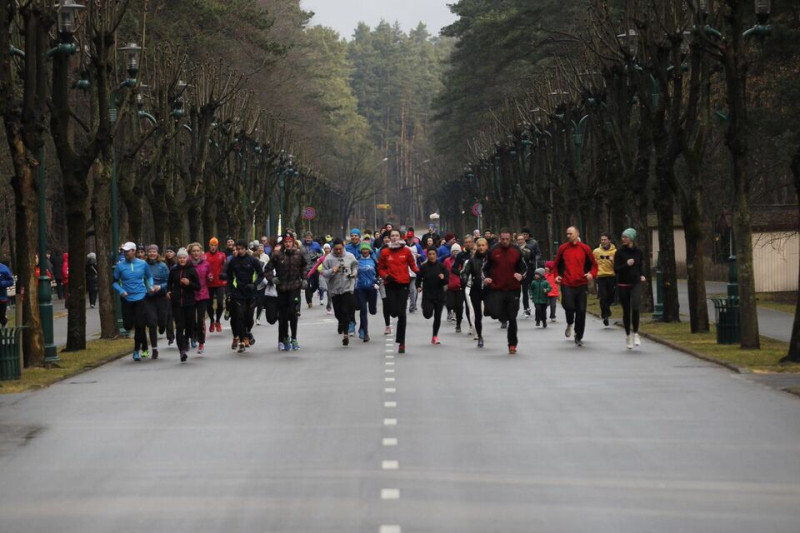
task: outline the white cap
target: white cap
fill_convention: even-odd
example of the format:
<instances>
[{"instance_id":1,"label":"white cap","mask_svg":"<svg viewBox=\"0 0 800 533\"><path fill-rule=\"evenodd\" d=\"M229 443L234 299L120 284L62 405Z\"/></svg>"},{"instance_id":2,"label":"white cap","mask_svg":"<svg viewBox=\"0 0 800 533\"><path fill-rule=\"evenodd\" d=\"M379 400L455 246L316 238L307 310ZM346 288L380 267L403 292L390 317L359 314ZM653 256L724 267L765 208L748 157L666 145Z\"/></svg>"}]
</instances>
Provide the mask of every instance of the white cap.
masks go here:
<instances>
[{"instance_id":1,"label":"white cap","mask_svg":"<svg viewBox=\"0 0 800 533\"><path fill-rule=\"evenodd\" d=\"M124 244L123 243L122 250L125 251L134 251L138 248L137 247L135 243L129 241Z\"/></svg>"},{"instance_id":2,"label":"white cap","mask_svg":"<svg viewBox=\"0 0 800 533\"><path fill-rule=\"evenodd\" d=\"M453 254L458 253L462 251L462 249L460 245L456 243L452 245L450 250L452 255Z\"/></svg>"}]
</instances>

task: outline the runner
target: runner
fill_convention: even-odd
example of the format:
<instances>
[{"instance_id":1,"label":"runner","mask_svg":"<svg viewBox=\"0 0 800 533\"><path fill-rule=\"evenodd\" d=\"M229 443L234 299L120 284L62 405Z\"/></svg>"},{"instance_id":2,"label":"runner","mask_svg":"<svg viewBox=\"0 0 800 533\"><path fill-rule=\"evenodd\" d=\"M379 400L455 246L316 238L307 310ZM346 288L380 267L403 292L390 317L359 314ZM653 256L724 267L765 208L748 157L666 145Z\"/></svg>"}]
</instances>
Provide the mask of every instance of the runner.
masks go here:
<instances>
[{"instance_id":1,"label":"runner","mask_svg":"<svg viewBox=\"0 0 800 533\"><path fill-rule=\"evenodd\" d=\"M561 285L562 301L562 306L565 311L567 323L565 335L568 339L573 333L573 323L575 336L574 342L579 347L583 346L588 287L588 283L596 276L598 267L592 250L580 240L580 234L577 228L570 226L567 230L567 242L561 245L558 250L555 261L557 273L556 282Z\"/></svg>"},{"instance_id":2,"label":"runner","mask_svg":"<svg viewBox=\"0 0 800 533\"><path fill-rule=\"evenodd\" d=\"M551 290L548 294L548 303L550 311L549 316L551 324L556 322L556 312L559 296L559 288L556 282L555 264L554 261L547 261L545 264L545 277L551 288Z\"/></svg>"},{"instance_id":3,"label":"runner","mask_svg":"<svg viewBox=\"0 0 800 533\"><path fill-rule=\"evenodd\" d=\"M267 295L266 286L262 287L259 287L257 293L255 303L256 308L255 315L255 326L261 326L260 318L262 313L265 309L267 304ZM256 252L253 256L257 258L261 264L262 272L266 272L270 260L269 256L265 253L264 245L259 243Z\"/></svg>"},{"instance_id":4,"label":"runner","mask_svg":"<svg viewBox=\"0 0 800 533\"><path fill-rule=\"evenodd\" d=\"M233 238L229 236L226 240L226 248L225 253L227 258L228 257L229 258L235 254L236 250L236 242Z\"/></svg>"},{"instance_id":5,"label":"runner","mask_svg":"<svg viewBox=\"0 0 800 533\"><path fill-rule=\"evenodd\" d=\"M147 264L143 261L136 258L136 244L132 242L126 242L123 246L124 259L117 263L113 275L114 279L113 288L121 295L122 303L123 325L128 332L134 330L134 344L133 361L141 361L143 354L147 354L147 337L145 328L147 316L146 294L153 286L153 279Z\"/></svg>"},{"instance_id":6,"label":"runner","mask_svg":"<svg viewBox=\"0 0 800 533\"><path fill-rule=\"evenodd\" d=\"M313 308L313 295L318 290L319 284L319 273L313 267L318 259L323 255L323 250L319 243L313 240L313 235L310 231L305 233L303 242L301 246L301 250L305 257L307 270L306 275L307 285L305 289L305 297L308 309Z\"/></svg>"},{"instance_id":7,"label":"runner","mask_svg":"<svg viewBox=\"0 0 800 533\"><path fill-rule=\"evenodd\" d=\"M96 253L92 252L92 253L87 254L86 271L87 289L89 296L90 308L95 308L99 291L99 274L97 264Z\"/></svg>"},{"instance_id":8,"label":"runner","mask_svg":"<svg viewBox=\"0 0 800 533\"><path fill-rule=\"evenodd\" d=\"M248 243L243 240L236 242L235 253L226 264L224 274L228 284L228 295L230 299L226 308L231 310L231 325L233 337L232 349L238 349L238 353L243 353L254 341L251 331L253 326L253 313L258 286L263 278L261 263L254 257L248 254Z\"/></svg>"},{"instance_id":9,"label":"runner","mask_svg":"<svg viewBox=\"0 0 800 533\"><path fill-rule=\"evenodd\" d=\"M551 287L546 278L546 273L544 268L539 268L535 270L534 278L529 286L530 298L535 308L535 324L537 327L541 324L543 328L547 328L547 309L549 301L548 295L551 291Z\"/></svg>"},{"instance_id":10,"label":"runner","mask_svg":"<svg viewBox=\"0 0 800 533\"><path fill-rule=\"evenodd\" d=\"M320 268L324 260L331 253L331 245L327 242L322 246L323 253L317 260L313 266L309 271L308 276L316 275L318 279L318 288L320 305L323 305L323 301L327 292L327 280L320 275ZM330 315L332 312L332 305L329 294L328 296L326 306L326 313Z\"/></svg>"},{"instance_id":11,"label":"runner","mask_svg":"<svg viewBox=\"0 0 800 533\"><path fill-rule=\"evenodd\" d=\"M210 276L208 284L209 300L207 311L210 321L209 332L216 332L221 333L222 329L221 324L221 318L224 312L225 292L226 283L221 277L227 257L225 253L221 252L218 247L219 243L217 237L212 237L209 241L209 248L205 255L206 261L209 266L209 272ZM216 301L216 310L213 308Z\"/></svg>"},{"instance_id":12,"label":"runner","mask_svg":"<svg viewBox=\"0 0 800 533\"><path fill-rule=\"evenodd\" d=\"M619 296L623 309L623 322L626 332L626 347L630 350L642 343L638 332L639 328L640 315L639 310L642 290L645 286L646 278L642 273L643 257L642 251L634 245L637 235L636 229L628 228L622 234L622 248L617 251L614 262L614 266L617 277L617 285Z\"/></svg>"},{"instance_id":13,"label":"runner","mask_svg":"<svg viewBox=\"0 0 800 533\"><path fill-rule=\"evenodd\" d=\"M475 252L475 241L471 234L467 234L464 238L463 251L457 255L451 273L461 277L461 273L465 265ZM463 303L464 313L470 327L468 334L470 336L474 336L474 330L471 317L470 304L467 294L467 285L462 281L460 292Z\"/></svg>"},{"instance_id":14,"label":"runner","mask_svg":"<svg viewBox=\"0 0 800 533\"><path fill-rule=\"evenodd\" d=\"M390 241L387 246L382 249L379 257L378 270L379 275L384 281L386 292L386 304L390 315L398 318L395 342L399 345L399 353L405 353L406 310L410 280L409 271L418 272L418 268L411 252L402 239L398 230L392 230L389 237Z\"/></svg>"},{"instance_id":15,"label":"runner","mask_svg":"<svg viewBox=\"0 0 800 533\"><path fill-rule=\"evenodd\" d=\"M360 311L359 336L365 343L370 341L368 325L368 318L369 314L374 315L377 313L377 299L378 293L377 286L377 264L372 255L371 245L365 242L361 246L361 254L358 260L358 274L356 282L355 293L356 299Z\"/></svg>"},{"instance_id":16,"label":"runner","mask_svg":"<svg viewBox=\"0 0 800 533\"><path fill-rule=\"evenodd\" d=\"M188 250L191 255L193 264L196 270L200 283L200 288L195 295L195 307L197 315L195 321L195 335L192 339L191 347L198 349L198 354L203 354L206 335L205 318L206 314L206 310L210 303L210 296L208 288L208 284L213 278L211 272L210 265L206 260L201 243L196 242L189 245Z\"/></svg>"},{"instance_id":17,"label":"runner","mask_svg":"<svg viewBox=\"0 0 800 533\"><path fill-rule=\"evenodd\" d=\"M462 251L460 245L454 243L450 250L451 255L445 260L443 265L448 273L448 279L447 290L445 295L445 301L448 311L453 311L456 324L455 333L461 333L461 326L463 318L464 306L464 301L462 291L460 273L460 269L454 269L457 257Z\"/></svg>"},{"instance_id":18,"label":"runner","mask_svg":"<svg viewBox=\"0 0 800 533\"><path fill-rule=\"evenodd\" d=\"M421 246L416 241L413 231L408 231L405 236L406 244L412 252L418 266L420 266L422 260L424 260L424 254ZM408 313L414 313L417 308L417 297L418 291L414 290L409 290L409 302ZM412 272L411 276L413 285L415 280L416 274Z\"/></svg>"},{"instance_id":19,"label":"runner","mask_svg":"<svg viewBox=\"0 0 800 533\"><path fill-rule=\"evenodd\" d=\"M188 359L188 353L190 340L196 328L195 323L197 315L195 304L195 295L200 289L200 280L186 250L182 248L176 253L177 263L170 272L168 284L168 297L171 303L173 317L174 317L181 363Z\"/></svg>"},{"instance_id":20,"label":"runner","mask_svg":"<svg viewBox=\"0 0 800 533\"><path fill-rule=\"evenodd\" d=\"M149 331L152 350L152 359L157 359L159 355L158 348L158 335L166 332L168 338L174 338L174 326L171 319L170 304L167 298L168 291L169 271L165 263L160 260L158 246L152 243L147 249L147 262L153 281L153 289L148 295L148 313L147 324Z\"/></svg>"},{"instance_id":21,"label":"runner","mask_svg":"<svg viewBox=\"0 0 800 533\"><path fill-rule=\"evenodd\" d=\"M344 242L340 239L336 239L333 244L332 253L328 255L322 265L322 276L328 280L328 289L338 323L337 332L343 335L341 343L345 346L349 346L349 328L351 323L355 321L355 302L353 293L355 280L358 274L358 262L352 254L344 250Z\"/></svg>"},{"instance_id":22,"label":"runner","mask_svg":"<svg viewBox=\"0 0 800 533\"><path fill-rule=\"evenodd\" d=\"M297 336L299 307L301 294L302 278L305 268L305 260L303 256L295 246L295 239L288 231L283 237L281 244L274 250L271 258L274 269L274 277L270 280L276 285L278 293L279 317L279 349L286 351L300 349ZM291 338L289 335L291 328Z\"/></svg>"},{"instance_id":23,"label":"runner","mask_svg":"<svg viewBox=\"0 0 800 533\"><path fill-rule=\"evenodd\" d=\"M14 279L11 271L8 266L0 262L0 326L5 327L7 324L7 318L6 314L9 301L8 293L7 292L8 288L14 286Z\"/></svg>"},{"instance_id":24,"label":"runner","mask_svg":"<svg viewBox=\"0 0 800 533\"><path fill-rule=\"evenodd\" d=\"M469 297L474 314L474 323L475 329L473 339L478 341L478 348L483 348L484 344L482 333L483 301L485 293L483 285L484 278L483 273L484 262L488 251L488 242L483 237L476 239L475 250L471 257L467 260L462 271L462 286L469 288Z\"/></svg>"},{"instance_id":25,"label":"runner","mask_svg":"<svg viewBox=\"0 0 800 533\"><path fill-rule=\"evenodd\" d=\"M353 228L350 233L351 239L350 243L345 246L345 251L349 253L355 257L360 256L361 232L359 228ZM348 333L350 336L354 336L356 326L355 319L353 316L353 321L349 324Z\"/></svg>"},{"instance_id":26,"label":"runner","mask_svg":"<svg viewBox=\"0 0 800 533\"><path fill-rule=\"evenodd\" d=\"M422 309L424 318L428 319L433 318L431 345L440 345L438 335L441 324L441 316L445 301L445 288L450 278L448 270L445 265L438 261L438 249L432 248L427 251L427 259L420 268L416 281L417 291L422 293Z\"/></svg>"},{"instance_id":27,"label":"runner","mask_svg":"<svg viewBox=\"0 0 800 533\"><path fill-rule=\"evenodd\" d=\"M594 256L598 266L598 272L596 281L598 297L604 326L609 326L609 319L612 313L611 308L615 298L616 279L614 257L617 250L606 233L602 233L600 237L600 246L593 251Z\"/></svg>"},{"instance_id":28,"label":"runner","mask_svg":"<svg viewBox=\"0 0 800 533\"><path fill-rule=\"evenodd\" d=\"M484 266L484 286L490 290L485 295L485 300L491 300L491 306L487 303L487 313L490 306L495 319L507 322L507 333L508 349L510 354L516 354L518 341L517 334L517 322L516 318L519 310L521 283L527 271L521 250L511 243L511 232L507 229L501 229L499 236L499 242L489 250Z\"/></svg>"},{"instance_id":29,"label":"runner","mask_svg":"<svg viewBox=\"0 0 800 533\"><path fill-rule=\"evenodd\" d=\"M527 273L522 282L521 288L522 292L523 314L523 318L528 319L531 315L529 296L530 285L536 269L535 264L535 260L532 256L532 251L528 248L524 235L521 233L516 236L515 242L523 255L527 270Z\"/></svg>"}]
</instances>

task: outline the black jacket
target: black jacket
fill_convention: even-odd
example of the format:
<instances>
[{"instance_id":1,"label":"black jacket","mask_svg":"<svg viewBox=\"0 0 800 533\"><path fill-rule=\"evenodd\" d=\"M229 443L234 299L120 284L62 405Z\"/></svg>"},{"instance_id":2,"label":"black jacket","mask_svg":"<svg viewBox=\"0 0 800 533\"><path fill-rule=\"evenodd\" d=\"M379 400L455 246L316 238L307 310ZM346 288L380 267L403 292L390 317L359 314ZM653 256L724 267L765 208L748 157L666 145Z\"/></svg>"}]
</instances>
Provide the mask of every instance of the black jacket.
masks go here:
<instances>
[{"instance_id":1,"label":"black jacket","mask_svg":"<svg viewBox=\"0 0 800 533\"><path fill-rule=\"evenodd\" d=\"M617 284L622 285L635 285L641 282L643 263L643 254L639 248L623 246L617 249L614 260L614 267L617 277ZM627 264L628 259L633 259L635 263L631 266Z\"/></svg>"},{"instance_id":2,"label":"black jacket","mask_svg":"<svg viewBox=\"0 0 800 533\"><path fill-rule=\"evenodd\" d=\"M423 289L423 300L439 301L444 300L445 287L447 287L449 278L449 273L444 265L439 262L434 263L426 262L421 266L417 275L416 282L417 287ZM439 279L439 274L444 274L443 279Z\"/></svg>"},{"instance_id":3,"label":"black jacket","mask_svg":"<svg viewBox=\"0 0 800 533\"><path fill-rule=\"evenodd\" d=\"M252 256L248 255L243 256L233 255L228 260L224 268L223 275L227 282L228 295L232 298L238 300L254 299L257 295L257 287L264 277L262 264L259 260Z\"/></svg>"},{"instance_id":4,"label":"black jacket","mask_svg":"<svg viewBox=\"0 0 800 533\"><path fill-rule=\"evenodd\" d=\"M199 278L195 268L189 261L184 267L176 264L170 272L167 286L170 296L170 300L173 305L188 306L195 304L195 293L201 288ZM189 278L189 285L183 285L180 280L184 278Z\"/></svg>"},{"instance_id":5,"label":"black jacket","mask_svg":"<svg viewBox=\"0 0 800 533\"><path fill-rule=\"evenodd\" d=\"M480 254L476 251L464 265L461 271L462 287L467 287L469 281L471 280L471 291L479 291L483 290L483 281L484 277L483 270L486 254Z\"/></svg>"}]
</instances>

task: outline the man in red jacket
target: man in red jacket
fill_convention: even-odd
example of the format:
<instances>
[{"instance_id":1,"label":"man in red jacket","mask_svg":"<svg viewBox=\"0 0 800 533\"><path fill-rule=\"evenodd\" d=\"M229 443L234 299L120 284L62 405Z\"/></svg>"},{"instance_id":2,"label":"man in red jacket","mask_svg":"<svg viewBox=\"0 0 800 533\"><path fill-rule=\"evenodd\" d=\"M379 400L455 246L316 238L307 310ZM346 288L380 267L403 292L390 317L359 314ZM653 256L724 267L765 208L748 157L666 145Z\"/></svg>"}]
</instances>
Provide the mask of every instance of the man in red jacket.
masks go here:
<instances>
[{"instance_id":1,"label":"man in red jacket","mask_svg":"<svg viewBox=\"0 0 800 533\"><path fill-rule=\"evenodd\" d=\"M378 263L378 274L382 279L385 286L387 296L386 301L391 316L398 318L396 333L396 342L399 346L399 353L405 353L406 308L409 297L410 271L418 272L418 268L413 254L402 239L398 230L392 229L390 235L390 243L381 250Z\"/></svg>"},{"instance_id":2,"label":"man in red jacket","mask_svg":"<svg viewBox=\"0 0 800 533\"><path fill-rule=\"evenodd\" d=\"M517 246L511 244L511 232L507 229L501 229L499 236L499 242L489 250L484 266L484 286L491 291L486 295L494 308L495 318L507 323L507 336L509 353L513 355L516 351L518 342L516 318L519 310L521 285L527 269L522 252Z\"/></svg>"},{"instance_id":3,"label":"man in red jacket","mask_svg":"<svg viewBox=\"0 0 800 533\"><path fill-rule=\"evenodd\" d=\"M588 285L597 276L598 266L591 247L581 242L578 229L570 226L567 230L567 242L559 247L555 261L557 274L556 281L561 285L562 299L562 306L565 311L567 322L565 335L568 339L573 334L573 323L575 336L574 341L577 346L583 346L583 338L585 327Z\"/></svg>"},{"instance_id":4,"label":"man in red jacket","mask_svg":"<svg viewBox=\"0 0 800 533\"><path fill-rule=\"evenodd\" d=\"M224 252L219 251L219 242L216 237L212 237L209 242L209 249L205 256L206 260L209 264L209 273L212 279L208 283L210 302L207 308L207 313L210 320L210 326L209 331L212 332L216 329L217 333L222 331L220 320L222 316L225 299L225 291L226 281L220 278L227 258ZM216 300L216 316L214 309L214 303Z\"/></svg>"}]
</instances>

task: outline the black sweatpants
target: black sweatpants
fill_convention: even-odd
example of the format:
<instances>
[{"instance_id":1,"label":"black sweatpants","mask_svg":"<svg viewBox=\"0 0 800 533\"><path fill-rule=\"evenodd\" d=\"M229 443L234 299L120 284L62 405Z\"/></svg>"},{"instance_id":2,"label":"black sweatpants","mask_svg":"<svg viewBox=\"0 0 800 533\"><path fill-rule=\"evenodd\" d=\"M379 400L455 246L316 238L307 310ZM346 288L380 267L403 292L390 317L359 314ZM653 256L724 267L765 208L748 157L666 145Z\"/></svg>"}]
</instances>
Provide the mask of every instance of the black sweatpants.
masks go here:
<instances>
[{"instance_id":1,"label":"black sweatpants","mask_svg":"<svg viewBox=\"0 0 800 533\"><path fill-rule=\"evenodd\" d=\"M208 289L210 298L206 310L211 322L220 322L224 310L225 296L225 286L220 287L209 287ZM216 310L215 312L214 305L215 300L216 302Z\"/></svg>"},{"instance_id":2,"label":"black sweatpants","mask_svg":"<svg viewBox=\"0 0 800 533\"><path fill-rule=\"evenodd\" d=\"M177 345L180 352L188 351L189 347L189 341L194 333L196 316L196 308L195 304L184 306L177 304L172 304L172 311L175 322Z\"/></svg>"},{"instance_id":3,"label":"black sweatpants","mask_svg":"<svg viewBox=\"0 0 800 533\"><path fill-rule=\"evenodd\" d=\"M533 280L531 272L535 270L529 267L528 271L528 275L523 278L521 287L522 293L523 306L524 310L529 311L530 309L530 303L529 296L530 286Z\"/></svg>"},{"instance_id":4,"label":"black sweatpants","mask_svg":"<svg viewBox=\"0 0 800 533\"><path fill-rule=\"evenodd\" d=\"M432 336L438 336L439 331L441 324L441 316L445 301L438 299L434 300L430 299L426 299L423 293L422 310L424 318L429 319L433 317L433 323Z\"/></svg>"},{"instance_id":5,"label":"black sweatpants","mask_svg":"<svg viewBox=\"0 0 800 533\"><path fill-rule=\"evenodd\" d=\"M151 298L151 305L156 316L156 321L159 333L166 333L167 338L170 340L175 339L174 324L172 317L172 306L166 296L166 295L162 296L156 296ZM152 331L151 333L151 341L152 339Z\"/></svg>"},{"instance_id":6,"label":"black sweatpants","mask_svg":"<svg viewBox=\"0 0 800 533\"><path fill-rule=\"evenodd\" d=\"M406 324L407 320L406 310L407 306L409 290L409 286L400 284L391 284L386 286L387 304L391 316L398 317L395 341L398 344L405 345Z\"/></svg>"},{"instance_id":7,"label":"black sweatpants","mask_svg":"<svg viewBox=\"0 0 800 533\"><path fill-rule=\"evenodd\" d=\"M253 317L253 313L255 301L253 298L243 299L238 299L232 298L229 302L231 314L231 326L234 338L238 338L240 342L243 342L244 338L248 336L251 331L254 322Z\"/></svg>"},{"instance_id":8,"label":"black sweatpants","mask_svg":"<svg viewBox=\"0 0 800 533\"><path fill-rule=\"evenodd\" d=\"M134 351L145 350L148 348L146 327L147 321L147 303L146 298L138 301L130 301L123 298L122 303L123 327L128 331L134 330Z\"/></svg>"},{"instance_id":9,"label":"black sweatpants","mask_svg":"<svg viewBox=\"0 0 800 533\"><path fill-rule=\"evenodd\" d=\"M470 299L474 314L474 321L475 331L478 336L482 338L482 323L483 311L482 306L484 293L482 289L477 289L473 287L470 292Z\"/></svg>"},{"instance_id":10,"label":"black sweatpants","mask_svg":"<svg viewBox=\"0 0 800 533\"><path fill-rule=\"evenodd\" d=\"M300 296L301 290L297 290L284 292L278 292L278 296L279 342L284 342L289 336L289 332L291 329L291 339L297 339L298 321L298 307L300 300Z\"/></svg>"},{"instance_id":11,"label":"black sweatpants","mask_svg":"<svg viewBox=\"0 0 800 533\"><path fill-rule=\"evenodd\" d=\"M198 343L204 344L206 340L205 318L208 305L211 304L211 300L199 300L201 301L196 301L195 338Z\"/></svg>"},{"instance_id":12,"label":"black sweatpants","mask_svg":"<svg viewBox=\"0 0 800 533\"><path fill-rule=\"evenodd\" d=\"M460 328L463 319L464 305L464 301L460 290L448 290L445 294L445 301L447 309L454 311L456 319L456 325Z\"/></svg>"},{"instance_id":13,"label":"black sweatpants","mask_svg":"<svg viewBox=\"0 0 800 533\"><path fill-rule=\"evenodd\" d=\"M565 312L566 318L568 324L574 324L575 339L581 340L584 336L588 289L586 286L578 287L571 287L562 285L562 306Z\"/></svg>"},{"instance_id":14,"label":"black sweatpants","mask_svg":"<svg viewBox=\"0 0 800 533\"><path fill-rule=\"evenodd\" d=\"M600 277L596 279L598 297L601 310L601 317L605 319L611 317L611 307L613 304L615 298L616 278L615 276L607 276L605 277Z\"/></svg>"},{"instance_id":15,"label":"black sweatpants","mask_svg":"<svg viewBox=\"0 0 800 533\"><path fill-rule=\"evenodd\" d=\"M627 334L638 333L640 320L640 308L641 296L644 284L638 283L635 285L622 285L618 286L618 294L620 302L623 308L623 323Z\"/></svg>"},{"instance_id":16,"label":"black sweatpants","mask_svg":"<svg viewBox=\"0 0 800 533\"><path fill-rule=\"evenodd\" d=\"M352 292L346 292L344 293L331 296L335 316L338 322L337 332L340 334L348 334L350 323L355 321L355 300Z\"/></svg>"},{"instance_id":17,"label":"black sweatpants","mask_svg":"<svg viewBox=\"0 0 800 533\"><path fill-rule=\"evenodd\" d=\"M536 323L542 322L546 328L547 325L547 319L548 303L544 303L540 304L536 303L534 304L535 312L535 319Z\"/></svg>"},{"instance_id":18,"label":"black sweatpants","mask_svg":"<svg viewBox=\"0 0 800 533\"><path fill-rule=\"evenodd\" d=\"M500 291L499 302L502 315L501 320L508 320L507 331L508 346L517 346L518 342L517 331L518 333L517 319L520 303L520 293L516 291Z\"/></svg>"},{"instance_id":19,"label":"black sweatpants","mask_svg":"<svg viewBox=\"0 0 800 533\"><path fill-rule=\"evenodd\" d=\"M359 329L368 335L368 314L376 315L377 311L377 301L378 291L373 288L369 289L355 289L355 296L358 304L360 315Z\"/></svg>"}]
</instances>

